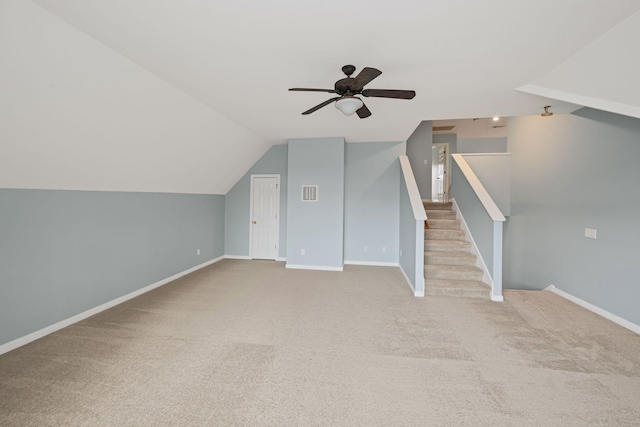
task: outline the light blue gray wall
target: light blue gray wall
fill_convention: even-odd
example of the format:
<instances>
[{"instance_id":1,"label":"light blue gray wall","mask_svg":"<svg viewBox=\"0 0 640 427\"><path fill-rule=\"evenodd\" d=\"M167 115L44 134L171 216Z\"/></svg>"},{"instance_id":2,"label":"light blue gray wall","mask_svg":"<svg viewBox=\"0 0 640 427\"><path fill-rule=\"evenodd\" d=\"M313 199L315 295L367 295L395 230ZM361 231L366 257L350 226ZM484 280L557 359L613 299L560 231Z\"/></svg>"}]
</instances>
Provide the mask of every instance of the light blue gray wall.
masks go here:
<instances>
[{"instance_id":1,"label":"light blue gray wall","mask_svg":"<svg viewBox=\"0 0 640 427\"><path fill-rule=\"evenodd\" d=\"M463 157L504 216L510 216L510 205L511 160L510 155L503 153L487 153L485 154L470 154Z\"/></svg>"},{"instance_id":2,"label":"light blue gray wall","mask_svg":"<svg viewBox=\"0 0 640 427\"><path fill-rule=\"evenodd\" d=\"M345 261L391 263L398 264L398 237L399 203L398 183L400 176L399 156L405 154L406 146L404 142L378 142L374 143L358 143L346 144L345 167Z\"/></svg>"},{"instance_id":3,"label":"light blue gray wall","mask_svg":"<svg viewBox=\"0 0 640 427\"><path fill-rule=\"evenodd\" d=\"M449 151L448 155L450 155L458 152L457 138L457 134L433 134L433 144L440 143L449 143Z\"/></svg>"},{"instance_id":4,"label":"light blue gray wall","mask_svg":"<svg viewBox=\"0 0 640 427\"><path fill-rule=\"evenodd\" d=\"M344 193L345 143L343 138L309 138L307 139L290 139L288 143L288 185L287 226L287 264L335 268L341 268L343 263L344 219ZM301 189L302 185L318 185L318 202L301 202ZM306 254L300 255L303 248Z\"/></svg>"},{"instance_id":5,"label":"light blue gray wall","mask_svg":"<svg viewBox=\"0 0 640 427\"><path fill-rule=\"evenodd\" d=\"M451 197L454 198L462 214L480 254L490 274L493 278L493 221L489 215L473 189L453 158L451 167L452 175Z\"/></svg>"},{"instance_id":6,"label":"light blue gray wall","mask_svg":"<svg viewBox=\"0 0 640 427\"><path fill-rule=\"evenodd\" d=\"M280 202L279 235L279 257L286 257L287 231L287 169L288 145L273 145L233 187L225 196L225 254L232 256L249 256L250 194L251 174L280 174Z\"/></svg>"},{"instance_id":7,"label":"light blue gray wall","mask_svg":"<svg viewBox=\"0 0 640 427\"><path fill-rule=\"evenodd\" d=\"M222 255L224 244L224 196L175 194L28 190L0 189L0 345L100 305ZM195 255L198 248L202 254Z\"/></svg>"},{"instance_id":8,"label":"light blue gray wall","mask_svg":"<svg viewBox=\"0 0 640 427\"><path fill-rule=\"evenodd\" d=\"M509 119L508 149L512 154L512 209L505 228L505 288L541 289L551 284L573 295L636 324L640 324L640 189L640 120L584 108L574 115L555 115L549 118L534 116ZM597 240L584 238L584 227L597 229Z\"/></svg>"},{"instance_id":9,"label":"light blue gray wall","mask_svg":"<svg viewBox=\"0 0 640 427\"><path fill-rule=\"evenodd\" d=\"M406 153L413 171L420 194L423 199L431 199L432 167L432 145L433 137L431 121L422 121L406 142Z\"/></svg>"},{"instance_id":10,"label":"light blue gray wall","mask_svg":"<svg viewBox=\"0 0 640 427\"><path fill-rule=\"evenodd\" d=\"M501 138L459 138L457 141L457 153L502 153L507 152L507 137Z\"/></svg>"}]
</instances>

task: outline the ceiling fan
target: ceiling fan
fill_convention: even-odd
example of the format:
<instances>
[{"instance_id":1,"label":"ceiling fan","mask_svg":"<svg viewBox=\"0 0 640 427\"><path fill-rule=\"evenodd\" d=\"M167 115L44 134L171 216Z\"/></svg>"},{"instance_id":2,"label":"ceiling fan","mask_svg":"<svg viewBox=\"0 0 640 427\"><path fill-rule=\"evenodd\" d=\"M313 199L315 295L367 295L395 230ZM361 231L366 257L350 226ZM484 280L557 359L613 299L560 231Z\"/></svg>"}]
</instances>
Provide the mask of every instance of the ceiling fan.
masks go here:
<instances>
[{"instance_id":1,"label":"ceiling fan","mask_svg":"<svg viewBox=\"0 0 640 427\"><path fill-rule=\"evenodd\" d=\"M346 115L352 115L355 111L361 119L371 116L371 112L357 95L361 95L365 97L374 97L404 99L411 99L415 97L415 91L409 90L369 89L364 89L364 86L383 73L375 68L367 67L363 68L355 78L350 76L355 72L356 67L352 65L346 65L341 69L347 77L339 80L335 84L333 89L292 88L288 91L298 91L321 92L334 93L340 95L324 102L302 113L304 115L310 114L336 101L336 107Z\"/></svg>"}]
</instances>

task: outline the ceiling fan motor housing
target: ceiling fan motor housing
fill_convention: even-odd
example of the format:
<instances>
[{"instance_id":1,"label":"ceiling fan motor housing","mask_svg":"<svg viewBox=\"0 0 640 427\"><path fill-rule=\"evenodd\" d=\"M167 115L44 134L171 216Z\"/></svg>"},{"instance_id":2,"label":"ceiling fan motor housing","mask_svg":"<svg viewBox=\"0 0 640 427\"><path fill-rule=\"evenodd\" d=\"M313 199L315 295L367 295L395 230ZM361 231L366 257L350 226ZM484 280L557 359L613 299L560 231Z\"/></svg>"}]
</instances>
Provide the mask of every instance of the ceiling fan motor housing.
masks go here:
<instances>
[{"instance_id":1,"label":"ceiling fan motor housing","mask_svg":"<svg viewBox=\"0 0 640 427\"><path fill-rule=\"evenodd\" d=\"M358 92L356 85L355 78L348 77L337 81L334 86L337 94L342 95L352 96Z\"/></svg>"}]
</instances>

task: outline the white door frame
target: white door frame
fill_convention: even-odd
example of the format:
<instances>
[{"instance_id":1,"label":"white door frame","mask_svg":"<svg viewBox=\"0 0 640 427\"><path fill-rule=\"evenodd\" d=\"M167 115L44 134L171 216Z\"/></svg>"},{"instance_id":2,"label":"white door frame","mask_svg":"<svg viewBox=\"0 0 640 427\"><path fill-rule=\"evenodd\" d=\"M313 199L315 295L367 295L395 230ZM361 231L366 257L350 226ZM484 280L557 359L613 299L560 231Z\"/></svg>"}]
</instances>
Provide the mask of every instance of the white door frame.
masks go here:
<instances>
[{"instance_id":1,"label":"white door frame","mask_svg":"<svg viewBox=\"0 0 640 427\"><path fill-rule=\"evenodd\" d=\"M431 148L444 146L446 151L444 169L445 167L445 171L444 194L446 196L444 201L448 201L450 199L449 194L450 184L451 186L450 177L450 150L449 143L448 142L444 143L433 143ZM432 198L433 200L433 187L435 184L432 178L432 185L431 190Z\"/></svg>"},{"instance_id":2,"label":"white door frame","mask_svg":"<svg viewBox=\"0 0 640 427\"><path fill-rule=\"evenodd\" d=\"M248 225L249 227L249 258L253 259L252 249L253 243L253 229L252 225L253 217L253 204L254 182L254 178L276 178L276 204L277 208L276 215L276 253L275 260L279 259L279 236L280 208L280 174L251 174L250 185L250 198L249 202L250 206L250 216Z\"/></svg>"}]
</instances>

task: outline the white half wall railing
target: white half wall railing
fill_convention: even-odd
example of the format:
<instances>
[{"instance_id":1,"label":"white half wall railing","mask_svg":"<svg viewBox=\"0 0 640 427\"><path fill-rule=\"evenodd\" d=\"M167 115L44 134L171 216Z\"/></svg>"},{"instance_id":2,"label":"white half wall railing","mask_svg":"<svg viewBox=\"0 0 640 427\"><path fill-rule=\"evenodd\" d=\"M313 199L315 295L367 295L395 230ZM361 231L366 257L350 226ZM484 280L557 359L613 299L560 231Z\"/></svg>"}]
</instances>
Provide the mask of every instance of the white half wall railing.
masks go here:
<instances>
[{"instance_id":1,"label":"white half wall railing","mask_svg":"<svg viewBox=\"0 0 640 427\"><path fill-rule=\"evenodd\" d=\"M407 156L400 156L399 159L402 171L400 182L400 197L399 252L399 262L401 270L412 289L415 297L423 297L425 293L424 262L424 222L427 217L413 172Z\"/></svg>"},{"instance_id":2,"label":"white half wall railing","mask_svg":"<svg viewBox=\"0 0 640 427\"><path fill-rule=\"evenodd\" d=\"M505 217L467 162L461 154L453 154L451 194L466 224L479 253L480 262L489 270L491 290L490 296L492 301L503 301L502 290L503 228Z\"/></svg>"}]
</instances>

